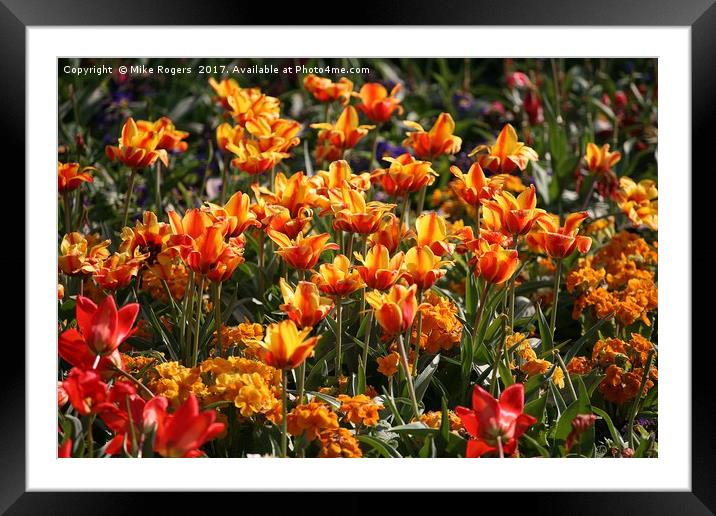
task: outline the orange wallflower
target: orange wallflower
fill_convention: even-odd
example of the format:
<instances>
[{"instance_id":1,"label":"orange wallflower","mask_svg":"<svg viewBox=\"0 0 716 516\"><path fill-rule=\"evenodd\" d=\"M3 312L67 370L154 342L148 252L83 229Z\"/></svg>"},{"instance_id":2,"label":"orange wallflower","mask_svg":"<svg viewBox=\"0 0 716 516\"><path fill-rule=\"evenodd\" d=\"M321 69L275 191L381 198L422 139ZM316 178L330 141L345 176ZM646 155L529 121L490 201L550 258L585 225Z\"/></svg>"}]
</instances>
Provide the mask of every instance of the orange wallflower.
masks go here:
<instances>
[{"instance_id":1,"label":"orange wallflower","mask_svg":"<svg viewBox=\"0 0 716 516\"><path fill-rule=\"evenodd\" d=\"M396 206L375 201L366 203L363 192L349 188L345 183L342 188L328 191L334 216L333 227L338 230L361 234L372 234L378 230L383 215Z\"/></svg>"},{"instance_id":2,"label":"orange wallflower","mask_svg":"<svg viewBox=\"0 0 716 516\"><path fill-rule=\"evenodd\" d=\"M579 226L588 216L586 212L576 212L566 216L564 226L560 227L558 215L546 214L538 219L537 223L541 228L541 230L531 232L527 237L528 243L553 258L565 258L577 250L581 253L586 253L591 246L591 237L578 236Z\"/></svg>"},{"instance_id":3,"label":"orange wallflower","mask_svg":"<svg viewBox=\"0 0 716 516\"><path fill-rule=\"evenodd\" d=\"M367 83L362 86L359 94L353 94L361 98L361 103L356 106L361 111L374 123L383 123L388 121L391 117L394 111L398 110L398 114L402 114L404 110L396 96L397 92L402 88L400 84L395 85L389 94L384 86L379 83Z\"/></svg>"},{"instance_id":4,"label":"orange wallflower","mask_svg":"<svg viewBox=\"0 0 716 516\"><path fill-rule=\"evenodd\" d=\"M517 170L524 171L529 161L537 161L538 155L533 149L518 141L516 131L512 125L506 124L501 131L494 145L480 145L473 150L469 155L474 156L483 169L486 169L494 173L501 173L510 174Z\"/></svg>"},{"instance_id":5,"label":"orange wallflower","mask_svg":"<svg viewBox=\"0 0 716 516\"><path fill-rule=\"evenodd\" d=\"M60 247L58 259L59 272L69 275L89 275L95 272L100 262L109 256L109 252L107 248L111 242L108 240L100 241L98 237L90 235L86 238L76 231L65 235L62 240Z\"/></svg>"},{"instance_id":6,"label":"orange wallflower","mask_svg":"<svg viewBox=\"0 0 716 516\"><path fill-rule=\"evenodd\" d=\"M378 364L378 371L382 374L387 377L391 377L397 373L400 356L398 352L394 351L385 356L377 358L376 360Z\"/></svg>"},{"instance_id":7,"label":"orange wallflower","mask_svg":"<svg viewBox=\"0 0 716 516\"><path fill-rule=\"evenodd\" d=\"M163 149L169 152L183 152L187 150L188 146L183 140L189 136L189 132L177 130L173 122L167 117L163 117L153 122L139 119L136 123L138 130L145 132L154 132L162 135L156 146L157 149Z\"/></svg>"},{"instance_id":8,"label":"orange wallflower","mask_svg":"<svg viewBox=\"0 0 716 516\"><path fill-rule=\"evenodd\" d=\"M299 436L304 435L309 442L317 439L322 432L329 429L337 430L339 426L336 413L332 411L330 407L324 403L314 401L307 404L302 404L295 407L287 416L287 429L288 433L294 436Z\"/></svg>"},{"instance_id":9,"label":"orange wallflower","mask_svg":"<svg viewBox=\"0 0 716 516\"><path fill-rule=\"evenodd\" d=\"M312 128L319 129L316 151L316 161L320 163L325 160L330 161L334 161L342 158L345 150L353 148L370 130L376 127L372 125L359 125L359 121L357 111L351 106L347 106L341 114L334 125L328 122L315 124L311 124Z\"/></svg>"},{"instance_id":10,"label":"orange wallflower","mask_svg":"<svg viewBox=\"0 0 716 516\"><path fill-rule=\"evenodd\" d=\"M312 275L311 281L317 285L321 292L334 296L346 296L359 289L365 287L365 285L358 271L350 268L350 260L345 255L339 254L334 259L332 264L323 264L319 267L319 271Z\"/></svg>"},{"instance_id":11,"label":"orange wallflower","mask_svg":"<svg viewBox=\"0 0 716 516\"><path fill-rule=\"evenodd\" d=\"M409 154L405 153L395 159L391 158L382 158L386 161L390 162L390 167L386 169L377 169L371 175L371 181L375 182L380 184L387 194L398 196L418 191L425 186L433 184L438 174L433 170L430 162L417 160Z\"/></svg>"},{"instance_id":12,"label":"orange wallflower","mask_svg":"<svg viewBox=\"0 0 716 516\"><path fill-rule=\"evenodd\" d=\"M312 327L325 318L333 307L333 302L328 298L320 297L317 285L313 283L300 280L294 291L284 278L280 278L279 283L284 302L279 308L286 313L289 318L300 328Z\"/></svg>"},{"instance_id":13,"label":"orange wallflower","mask_svg":"<svg viewBox=\"0 0 716 516\"><path fill-rule=\"evenodd\" d=\"M318 337L306 338L312 329L307 327L299 332L293 320L286 320L281 322L272 324L267 327L264 341L260 343L261 349L261 356L265 363L277 369L294 369L310 356L312 355L314 348L318 341Z\"/></svg>"},{"instance_id":14,"label":"orange wallflower","mask_svg":"<svg viewBox=\"0 0 716 516\"><path fill-rule=\"evenodd\" d=\"M637 183L628 177L621 177L619 180L619 189L617 193L617 202L620 209L629 219L635 226L644 225L655 231L658 229L658 192L655 181L645 179Z\"/></svg>"},{"instance_id":15,"label":"orange wallflower","mask_svg":"<svg viewBox=\"0 0 716 516\"><path fill-rule=\"evenodd\" d=\"M355 257L362 265L356 267L356 269L368 287L379 290L387 290L397 282L404 273L404 255L401 251L391 258L388 249L381 244L377 244L367 251L365 258L359 253L354 253Z\"/></svg>"},{"instance_id":16,"label":"orange wallflower","mask_svg":"<svg viewBox=\"0 0 716 516\"><path fill-rule=\"evenodd\" d=\"M277 254L281 255L288 265L298 270L308 269L312 269L316 264L321 254L327 250L339 250L338 244L333 243L327 243L330 238L328 233L305 237L300 232L297 236L295 240L289 238L285 235L269 228L266 233L279 247Z\"/></svg>"},{"instance_id":17,"label":"orange wallflower","mask_svg":"<svg viewBox=\"0 0 716 516\"><path fill-rule=\"evenodd\" d=\"M416 219L417 239L417 245L429 247L435 255L441 257L451 253L454 249L455 245L448 242L447 224L444 218L435 212L429 212L423 214Z\"/></svg>"},{"instance_id":18,"label":"orange wallflower","mask_svg":"<svg viewBox=\"0 0 716 516\"><path fill-rule=\"evenodd\" d=\"M495 196L494 200L486 201L484 216L486 224L492 228L514 236L523 235L530 231L534 224L546 211L536 208L537 201L535 186L530 184L530 188L525 190L515 198L510 192L502 191Z\"/></svg>"},{"instance_id":19,"label":"orange wallflower","mask_svg":"<svg viewBox=\"0 0 716 516\"><path fill-rule=\"evenodd\" d=\"M58 162L58 192L61 194L77 189L83 182L93 182L93 178L90 172L92 171L96 171L96 168L88 166L81 169L79 163L62 163Z\"/></svg>"},{"instance_id":20,"label":"orange wallflower","mask_svg":"<svg viewBox=\"0 0 716 516\"><path fill-rule=\"evenodd\" d=\"M336 429L330 429L325 431L320 434L320 439L322 447L318 457L325 458L358 458L362 457L362 451L357 440L349 430L344 428L338 428Z\"/></svg>"},{"instance_id":21,"label":"orange wallflower","mask_svg":"<svg viewBox=\"0 0 716 516\"><path fill-rule=\"evenodd\" d=\"M609 401L619 404L625 403L637 397L643 375L643 369L635 369L628 372L616 365L611 364L607 369L606 373L599 385L598 388L603 397ZM645 395L654 384L652 379L647 379L643 393Z\"/></svg>"},{"instance_id":22,"label":"orange wallflower","mask_svg":"<svg viewBox=\"0 0 716 516\"><path fill-rule=\"evenodd\" d=\"M163 130L156 131L150 130L146 131L140 130L134 120L130 116L124 124L118 146L106 145L105 152L109 159L113 161L118 160L128 167L134 169L141 169L152 165L158 158L168 167L168 156L166 150L158 147L163 137Z\"/></svg>"},{"instance_id":23,"label":"orange wallflower","mask_svg":"<svg viewBox=\"0 0 716 516\"><path fill-rule=\"evenodd\" d=\"M379 417L379 411L385 408L380 404L374 403L373 400L364 394L360 394L352 397L342 394L340 394L337 398L341 405L338 410L344 413L344 421L357 425L374 426L378 423Z\"/></svg>"},{"instance_id":24,"label":"orange wallflower","mask_svg":"<svg viewBox=\"0 0 716 516\"><path fill-rule=\"evenodd\" d=\"M365 295L365 299L372 306L375 311L375 315L378 322L385 332L390 335L396 335L405 332L412 324L418 308L418 304L416 299L417 285L413 285L408 288L401 285L395 285L386 293L375 290Z\"/></svg>"},{"instance_id":25,"label":"orange wallflower","mask_svg":"<svg viewBox=\"0 0 716 516\"><path fill-rule=\"evenodd\" d=\"M518 252L513 249L505 249L495 243L487 247L478 257L475 264L475 275L483 278L487 283L494 284L502 284L511 278L519 265Z\"/></svg>"},{"instance_id":26,"label":"orange wallflower","mask_svg":"<svg viewBox=\"0 0 716 516\"><path fill-rule=\"evenodd\" d=\"M455 129L455 122L449 113L441 113L432 127L429 131L425 131L422 126L417 123L410 121L405 121L404 124L413 131L407 133L406 138L402 144L410 147L418 158L431 160L442 155L457 153L460 149L462 142L461 138L453 134Z\"/></svg>"},{"instance_id":27,"label":"orange wallflower","mask_svg":"<svg viewBox=\"0 0 716 516\"><path fill-rule=\"evenodd\" d=\"M408 250L405 257L405 264L406 272L405 277L409 284L416 285L421 290L426 290L432 287L438 279L444 276L446 272L442 267L451 263L451 262L442 261L439 256L435 255L429 246L417 246Z\"/></svg>"},{"instance_id":28,"label":"orange wallflower","mask_svg":"<svg viewBox=\"0 0 716 516\"><path fill-rule=\"evenodd\" d=\"M305 89L314 96L314 98L320 102L328 102L339 101L342 105L346 105L349 101L353 90L353 83L348 78L343 77L337 82L332 82L329 78L319 77L314 74L308 74L304 79L303 84Z\"/></svg>"},{"instance_id":29,"label":"orange wallflower","mask_svg":"<svg viewBox=\"0 0 716 516\"><path fill-rule=\"evenodd\" d=\"M424 301L419 308L423 315L421 329L421 346L429 353L438 353L442 351L447 351L460 344L463 325L457 318L458 311L456 305L446 297L440 296L429 290L424 297Z\"/></svg>"}]
</instances>

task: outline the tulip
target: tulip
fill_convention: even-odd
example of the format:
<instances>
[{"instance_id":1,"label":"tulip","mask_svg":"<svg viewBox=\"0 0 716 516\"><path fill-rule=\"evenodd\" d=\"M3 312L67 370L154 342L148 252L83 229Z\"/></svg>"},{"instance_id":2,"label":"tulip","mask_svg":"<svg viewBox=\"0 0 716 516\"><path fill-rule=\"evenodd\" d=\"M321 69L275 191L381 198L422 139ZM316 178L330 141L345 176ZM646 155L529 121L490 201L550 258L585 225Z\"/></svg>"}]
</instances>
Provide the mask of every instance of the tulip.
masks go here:
<instances>
[{"instance_id":1,"label":"tulip","mask_svg":"<svg viewBox=\"0 0 716 516\"><path fill-rule=\"evenodd\" d=\"M217 147L223 152L230 152L227 147L229 144L238 145L244 138L245 131L243 127L239 126L233 126L229 123L221 123L216 130L216 137Z\"/></svg>"},{"instance_id":2,"label":"tulip","mask_svg":"<svg viewBox=\"0 0 716 516\"><path fill-rule=\"evenodd\" d=\"M391 117L394 111L398 110L398 114L402 114L404 110L396 96L401 87L400 83L394 86L389 95L385 87L378 83L366 83L361 88L360 93L356 95L361 99L361 103L356 107L365 114L372 122L380 124L388 121Z\"/></svg>"},{"instance_id":3,"label":"tulip","mask_svg":"<svg viewBox=\"0 0 716 516\"><path fill-rule=\"evenodd\" d=\"M621 210L635 226L644 225L655 231L658 229L658 192L656 184L653 180L644 179L637 183L628 177L622 177L619 182L620 188L617 194L617 204Z\"/></svg>"},{"instance_id":4,"label":"tulip","mask_svg":"<svg viewBox=\"0 0 716 516\"><path fill-rule=\"evenodd\" d=\"M405 121L404 124L413 131L408 133L402 144L411 147L418 158L431 160L442 155L448 155L456 154L460 149L462 142L461 138L453 135L455 128L455 122L449 113L441 113L432 128L426 132L421 125L411 121Z\"/></svg>"},{"instance_id":5,"label":"tulip","mask_svg":"<svg viewBox=\"0 0 716 516\"><path fill-rule=\"evenodd\" d=\"M527 238L529 244L545 253L552 258L562 259L568 256L577 249L580 253L586 253L591 246L591 238L578 235L579 226L588 216L586 212L578 212L567 215L564 226L560 227L559 216L548 214L541 217L536 221L541 230L532 231Z\"/></svg>"},{"instance_id":6,"label":"tulip","mask_svg":"<svg viewBox=\"0 0 716 516\"><path fill-rule=\"evenodd\" d=\"M332 264L323 264L319 267L319 271L313 274L311 281L316 284L322 293L338 297L346 296L366 286L357 270L351 270L350 261L345 255L339 254L334 259Z\"/></svg>"},{"instance_id":7,"label":"tulip","mask_svg":"<svg viewBox=\"0 0 716 516\"><path fill-rule=\"evenodd\" d=\"M237 144L227 143L226 148L236 156L231 162L232 166L251 175L256 175L261 174L273 168L282 160L289 157L290 154L273 150L261 151L257 142L250 140L242 140Z\"/></svg>"},{"instance_id":8,"label":"tulip","mask_svg":"<svg viewBox=\"0 0 716 516\"><path fill-rule=\"evenodd\" d=\"M88 166L81 169L79 163L65 163L65 164L58 162L58 192L61 194L75 190L84 182L93 183L93 178L90 172L96 171L96 168Z\"/></svg>"},{"instance_id":9,"label":"tulip","mask_svg":"<svg viewBox=\"0 0 716 516\"><path fill-rule=\"evenodd\" d=\"M378 169L371 174L371 180L380 184L386 193L390 195L400 196L419 191L423 188L433 184L438 174L433 170L430 162L417 160L407 153L395 158L382 158L390 163L390 167L386 169Z\"/></svg>"},{"instance_id":10,"label":"tulip","mask_svg":"<svg viewBox=\"0 0 716 516\"><path fill-rule=\"evenodd\" d=\"M341 159L345 150L353 148L370 130L376 127L372 125L359 125L358 114L354 107L348 105L343 111L335 124L326 123L311 124L311 128L319 129L316 156L316 161L320 163L325 160L332 161Z\"/></svg>"},{"instance_id":11,"label":"tulip","mask_svg":"<svg viewBox=\"0 0 716 516\"><path fill-rule=\"evenodd\" d=\"M499 397L499 401L479 386L475 385L472 398L472 409L460 406L455 409L462 422L465 429L472 438L468 442L467 446L466 457L471 458L480 457L487 453L498 451L499 457L510 456L515 452L519 438L525 433L528 428L537 422L536 418L523 413L524 405L524 384L516 383L506 388Z\"/></svg>"},{"instance_id":12,"label":"tulip","mask_svg":"<svg viewBox=\"0 0 716 516\"><path fill-rule=\"evenodd\" d=\"M510 279L519 265L518 252L513 249L505 249L495 243L488 246L480 253L475 265L475 275L483 278L489 284L499 285Z\"/></svg>"},{"instance_id":13,"label":"tulip","mask_svg":"<svg viewBox=\"0 0 716 516\"><path fill-rule=\"evenodd\" d=\"M240 192L235 192L223 207L208 202L209 209L209 213L213 218L215 222L225 222L226 226L226 235L230 237L236 237L242 234L251 226L258 227L262 225L256 220L256 216L250 209L250 200L247 194Z\"/></svg>"},{"instance_id":14,"label":"tulip","mask_svg":"<svg viewBox=\"0 0 716 516\"><path fill-rule=\"evenodd\" d=\"M96 271L100 263L109 256L109 252L107 248L111 242L110 240L99 241L91 235L86 238L79 233L74 232L66 234L61 242L58 259L59 270L65 274L73 276L80 275L91 275Z\"/></svg>"},{"instance_id":15,"label":"tulip","mask_svg":"<svg viewBox=\"0 0 716 516\"><path fill-rule=\"evenodd\" d=\"M155 149L163 149L170 152L183 152L187 150L188 144L182 140L186 139L190 134L185 131L176 130L174 123L167 117L162 117L155 122L139 120L135 123L138 129L143 132L161 134L161 138L157 144Z\"/></svg>"},{"instance_id":16,"label":"tulip","mask_svg":"<svg viewBox=\"0 0 716 516\"><path fill-rule=\"evenodd\" d=\"M600 147L591 142L587 144L585 159L585 162L588 170L593 173L602 174L610 172L612 168L621 158L621 153L617 151L609 152L610 145L606 144Z\"/></svg>"},{"instance_id":17,"label":"tulip","mask_svg":"<svg viewBox=\"0 0 716 516\"><path fill-rule=\"evenodd\" d=\"M139 303L129 303L118 310L113 296L108 296L100 303L99 307L89 299L82 296L77 296L76 316L79 330L89 349L99 357L110 355L133 333L133 326L139 311ZM63 333L64 336L68 332L78 332L74 328ZM67 337L76 337L74 333L70 333Z\"/></svg>"},{"instance_id":18,"label":"tulip","mask_svg":"<svg viewBox=\"0 0 716 516\"><path fill-rule=\"evenodd\" d=\"M378 290L387 290L395 284L404 274L404 253L400 252L391 258L390 257L388 248L381 244L376 244L367 252L365 258L359 253L354 253L356 258L362 265L356 267L356 269L368 287Z\"/></svg>"},{"instance_id":19,"label":"tulip","mask_svg":"<svg viewBox=\"0 0 716 516\"><path fill-rule=\"evenodd\" d=\"M308 208L299 208L298 212L294 215L285 207L277 205L268 205L265 209L266 215L262 221L265 226L273 230L284 234L290 239L295 239L299 233L307 231L313 219L313 211Z\"/></svg>"},{"instance_id":20,"label":"tulip","mask_svg":"<svg viewBox=\"0 0 716 516\"><path fill-rule=\"evenodd\" d=\"M279 248L276 252L285 260L287 264L296 269L301 270L312 269L316 264L321 254L327 250L339 250L338 244L332 243L327 243L331 236L327 233L306 237L300 232L295 240L289 238L285 235L274 230L268 228L267 233L272 240L277 244Z\"/></svg>"},{"instance_id":21,"label":"tulip","mask_svg":"<svg viewBox=\"0 0 716 516\"><path fill-rule=\"evenodd\" d=\"M406 272L405 277L409 284L416 285L422 291L426 290L432 287L439 278L443 277L447 273L441 267L450 263L441 260L440 257L434 254L430 247L424 246L416 246L407 251L405 258L405 262Z\"/></svg>"},{"instance_id":22,"label":"tulip","mask_svg":"<svg viewBox=\"0 0 716 516\"><path fill-rule=\"evenodd\" d=\"M483 169L486 169L494 173L501 173L510 174L517 169L521 171L524 171L529 161L535 161L539 158L537 154L533 149L518 141L516 132L514 128L511 124L506 124L500 133L494 145L479 145L468 155L473 156L477 156L477 161Z\"/></svg>"},{"instance_id":23,"label":"tulip","mask_svg":"<svg viewBox=\"0 0 716 516\"><path fill-rule=\"evenodd\" d=\"M309 328L316 325L327 316L333 307L333 303L329 298L321 297L317 285L311 282L304 281L300 281L294 291L290 286L283 278L280 278L279 283L284 302L279 308L287 314L289 318L300 328Z\"/></svg>"},{"instance_id":24,"label":"tulip","mask_svg":"<svg viewBox=\"0 0 716 516\"><path fill-rule=\"evenodd\" d=\"M401 243L415 234L393 214L389 213L382 221L377 232L371 235L368 239L370 244L374 246L379 244L385 246L391 254L397 251Z\"/></svg>"},{"instance_id":25,"label":"tulip","mask_svg":"<svg viewBox=\"0 0 716 516\"><path fill-rule=\"evenodd\" d=\"M338 82L334 82L327 78L319 77L314 74L308 74L304 79L303 84L305 89L314 96L315 99L322 103L338 101L344 106L349 102L353 88L353 82L343 76Z\"/></svg>"},{"instance_id":26,"label":"tulip","mask_svg":"<svg viewBox=\"0 0 716 516\"><path fill-rule=\"evenodd\" d=\"M225 109L230 109L228 98L232 96L234 92L240 90L241 88L235 79L229 78L222 79L221 82L216 81L213 77L210 77L208 81L210 85L214 90L216 94L215 99L221 103Z\"/></svg>"},{"instance_id":27,"label":"tulip","mask_svg":"<svg viewBox=\"0 0 716 516\"><path fill-rule=\"evenodd\" d=\"M387 334L393 336L401 334L411 327L418 309L418 305L416 297L417 285L412 285L408 288L396 283L387 293L383 293L376 290L366 294L366 301L374 308L377 321Z\"/></svg>"},{"instance_id":28,"label":"tulip","mask_svg":"<svg viewBox=\"0 0 716 516\"><path fill-rule=\"evenodd\" d=\"M131 256L135 256L148 253L149 257L148 262L154 262L158 254L164 250L172 232L170 225L163 222L159 222L156 215L150 211L145 211L141 222L137 221L134 228L128 227L123 228L121 235L122 241L119 248L120 252L127 253Z\"/></svg>"},{"instance_id":29,"label":"tulip","mask_svg":"<svg viewBox=\"0 0 716 516\"><path fill-rule=\"evenodd\" d=\"M367 191L370 187L370 174L366 173L355 175L347 161L343 160L337 160L330 163L328 171L322 170L318 171L315 175L308 179L313 182L315 189L320 192L325 191L330 189L341 188L346 181L351 188L360 191ZM327 195L324 192L320 195Z\"/></svg>"},{"instance_id":30,"label":"tulip","mask_svg":"<svg viewBox=\"0 0 716 516\"><path fill-rule=\"evenodd\" d=\"M110 257L101 263L94 272L93 278L97 285L106 290L115 290L127 287L132 279L137 276L139 269L149 254L133 256L126 253L115 253Z\"/></svg>"},{"instance_id":31,"label":"tulip","mask_svg":"<svg viewBox=\"0 0 716 516\"><path fill-rule=\"evenodd\" d=\"M277 119L280 113L280 103L279 99L264 94L257 88L240 88L237 90L233 90L227 98L228 108L230 114L237 123L243 127L249 122L259 119L266 119L270 121Z\"/></svg>"},{"instance_id":32,"label":"tulip","mask_svg":"<svg viewBox=\"0 0 716 516\"><path fill-rule=\"evenodd\" d=\"M536 208L537 200L534 184L515 197L509 192L503 191L496 195L494 200L485 202L485 222L494 229L515 237L529 232L537 220L545 214L544 210Z\"/></svg>"},{"instance_id":33,"label":"tulip","mask_svg":"<svg viewBox=\"0 0 716 516\"><path fill-rule=\"evenodd\" d=\"M417 237L417 245L429 247L437 257L441 257L453 252L455 246L447 242L448 237L447 230L447 225L444 218L435 212L431 212L421 215L416 219Z\"/></svg>"},{"instance_id":34,"label":"tulip","mask_svg":"<svg viewBox=\"0 0 716 516\"><path fill-rule=\"evenodd\" d=\"M108 380L113 376L115 369L123 369L123 364L122 357L118 349L105 356L100 356L98 363L96 354L88 346L85 338L80 332L73 328L71 328L62 333L58 339L58 353L61 358L72 366L82 370L95 370L101 375L104 380Z\"/></svg>"},{"instance_id":35,"label":"tulip","mask_svg":"<svg viewBox=\"0 0 716 516\"><path fill-rule=\"evenodd\" d=\"M463 173L457 166L451 166L450 171L458 180L462 187L457 190L461 198L470 206L477 207L484 201L490 199L496 189L486 177L482 168L478 163L473 163L467 173Z\"/></svg>"},{"instance_id":36,"label":"tulip","mask_svg":"<svg viewBox=\"0 0 716 516\"><path fill-rule=\"evenodd\" d=\"M363 193L348 187L345 182L341 189L329 190L329 197L334 215L333 228L338 230L367 235L378 231L382 217L396 205L386 204L376 201L366 203Z\"/></svg>"},{"instance_id":37,"label":"tulip","mask_svg":"<svg viewBox=\"0 0 716 516\"><path fill-rule=\"evenodd\" d=\"M163 135L163 130L156 131L152 130L141 130L131 116L124 124L118 146L106 146L105 150L107 155L112 161L119 160L126 166L134 170L145 168L152 165L158 158L168 167L168 158L166 150L158 146L162 139Z\"/></svg>"},{"instance_id":38,"label":"tulip","mask_svg":"<svg viewBox=\"0 0 716 516\"><path fill-rule=\"evenodd\" d=\"M155 397L144 406L144 428L153 428L155 433L154 450L163 457L197 457L202 455L200 448L205 443L215 438L222 433L225 427L224 423L216 423L216 410L199 411L199 405L195 395L191 392L186 401L171 415L167 413L168 401L164 396Z\"/></svg>"},{"instance_id":39,"label":"tulip","mask_svg":"<svg viewBox=\"0 0 716 516\"><path fill-rule=\"evenodd\" d=\"M67 379L61 384L72 406L79 414L84 416L95 413L97 406L99 406L107 399L108 385L101 381L101 378L97 371L79 369L75 367L70 372Z\"/></svg>"}]
</instances>

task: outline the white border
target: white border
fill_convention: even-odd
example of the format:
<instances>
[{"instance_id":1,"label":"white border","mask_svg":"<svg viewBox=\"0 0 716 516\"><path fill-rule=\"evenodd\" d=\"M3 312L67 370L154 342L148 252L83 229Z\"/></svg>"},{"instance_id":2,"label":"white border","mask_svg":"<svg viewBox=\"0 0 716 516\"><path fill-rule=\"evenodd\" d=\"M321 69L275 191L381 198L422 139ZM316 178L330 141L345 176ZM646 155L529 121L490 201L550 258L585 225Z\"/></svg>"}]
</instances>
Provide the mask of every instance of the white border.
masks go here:
<instances>
[{"instance_id":1,"label":"white border","mask_svg":"<svg viewBox=\"0 0 716 516\"><path fill-rule=\"evenodd\" d=\"M690 384L691 341L690 322L690 184L691 180L690 29L686 27L658 28L477 28L312 28L162 27L118 28L28 27L27 32L27 253L27 370L27 490L265 490L288 489L323 490L391 489L528 490L690 490L691 423ZM174 460L90 459L56 460L55 380L56 374L56 269L56 193L53 172L56 160L57 56L96 56L237 56L272 57L289 56L518 56L659 56L659 74L660 258L660 378L659 459L620 460L467 460L463 459L399 460L362 459L357 461L298 459L284 461L253 459L178 459Z\"/></svg>"}]
</instances>

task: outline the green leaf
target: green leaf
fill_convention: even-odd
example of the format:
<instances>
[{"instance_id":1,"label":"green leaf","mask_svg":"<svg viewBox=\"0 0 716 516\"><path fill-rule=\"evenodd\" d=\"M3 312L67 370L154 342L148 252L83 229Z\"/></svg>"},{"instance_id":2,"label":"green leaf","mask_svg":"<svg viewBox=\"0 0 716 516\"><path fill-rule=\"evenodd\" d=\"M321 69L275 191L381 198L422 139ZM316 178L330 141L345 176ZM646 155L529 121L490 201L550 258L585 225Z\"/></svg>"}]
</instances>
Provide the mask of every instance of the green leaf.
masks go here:
<instances>
[{"instance_id":1,"label":"green leaf","mask_svg":"<svg viewBox=\"0 0 716 516\"><path fill-rule=\"evenodd\" d=\"M565 353L564 362L567 363L580 352L582 348L604 324L612 319L612 315L610 315L598 321L581 337L572 345L567 353Z\"/></svg>"},{"instance_id":2,"label":"green leaf","mask_svg":"<svg viewBox=\"0 0 716 516\"><path fill-rule=\"evenodd\" d=\"M609 415L603 410L597 407L592 407L593 413L600 417L604 420L607 425L609 431L613 441L617 444L622 447L626 446L626 444L619 432L616 429Z\"/></svg>"},{"instance_id":3,"label":"green leaf","mask_svg":"<svg viewBox=\"0 0 716 516\"><path fill-rule=\"evenodd\" d=\"M431 428L421 422L412 422L412 423L401 425L388 429L389 432L393 432L399 434L406 434L415 436L436 435L439 433L439 429Z\"/></svg>"},{"instance_id":4,"label":"green leaf","mask_svg":"<svg viewBox=\"0 0 716 516\"><path fill-rule=\"evenodd\" d=\"M432 377L438 367L440 360L440 354L437 354L416 378L414 387L417 401L421 401L426 391Z\"/></svg>"},{"instance_id":5,"label":"green leaf","mask_svg":"<svg viewBox=\"0 0 716 516\"><path fill-rule=\"evenodd\" d=\"M572 429L571 423L574 418L579 415L588 415L593 413L593 411L587 390L581 378L577 375L576 380L578 395L577 399L562 413L556 427L554 438L556 443L561 447L563 445ZM589 456L593 455L595 434L594 429L594 425L581 434L579 442L574 445L570 453L575 453L578 451L583 455Z\"/></svg>"},{"instance_id":6,"label":"green leaf","mask_svg":"<svg viewBox=\"0 0 716 516\"><path fill-rule=\"evenodd\" d=\"M541 308L541 304L537 304L537 317L538 327L542 344L543 351L547 351L553 349L553 338L549 324Z\"/></svg>"},{"instance_id":7,"label":"green leaf","mask_svg":"<svg viewBox=\"0 0 716 516\"><path fill-rule=\"evenodd\" d=\"M387 443L374 437L366 435L360 435L356 436L357 440L362 443L368 445L380 453L383 457L390 458L403 458L398 451Z\"/></svg>"}]
</instances>

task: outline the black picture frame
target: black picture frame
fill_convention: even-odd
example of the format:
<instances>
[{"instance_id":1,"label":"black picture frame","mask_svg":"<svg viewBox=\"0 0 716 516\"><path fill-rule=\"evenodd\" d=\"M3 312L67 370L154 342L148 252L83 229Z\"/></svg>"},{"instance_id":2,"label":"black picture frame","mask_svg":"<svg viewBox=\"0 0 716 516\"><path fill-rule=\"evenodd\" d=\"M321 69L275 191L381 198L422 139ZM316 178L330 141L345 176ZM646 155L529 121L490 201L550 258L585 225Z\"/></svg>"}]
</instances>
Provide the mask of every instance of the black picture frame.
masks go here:
<instances>
[{"instance_id":1,"label":"black picture frame","mask_svg":"<svg viewBox=\"0 0 716 516\"><path fill-rule=\"evenodd\" d=\"M369 25L421 25L682 26L691 28L692 116L692 170L713 170L714 123L716 119L716 10L715 0L594 0L544 0L540 3L526 0L461 0L441 5L434 2L400 0L365 9L356 7L350 17L335 15L333 9L300 3L294 10L305 12L311 25L335 25L336 19ZM5 174L13 176L18 188L26 193L33 188L19 171L25 170L25 155L21 150L32 143L25 138L26 72L26 31L27 26L102 25L248 25L296 23L299 15L282 7L266 14L263 2L245 2L173 0L171 5L130 0L118 2L91 0L0 0L0 88L3 110L0 125L2 147L5 158ZM716 459L713 431L714 425L712 367L711 360L697 360L698 343L692 347L692 446L682 452L691 454L692 492L598 493L504 493L493 495L494 502L514 510L530 507L565 514L714 514L716 510ZM0 511L9 514L65 514L145 512L153 510L146 494L139 499L137 493L27 493L25 486L25 416L25 350L17 339L5 341L3 358L13 365L3 371L0 398ZM358 493L322 495L320 505L346 511L351 507L367 509ZM151 494L165 513L188 508L185 493ZM26 195L15 194L8 199L9 209L19 214L32 207L25 206ZM689 346L692 321L684 321L684 341L675 344ZM694 315L706 321L706 305L693 302ZM4 267L18 267L21 257L0 257ZM304 505L311 495L301 494L290 497L294 506ZM280 499L272 497L272 512L279 510ZM666 173L691 174L687 160L683 170ZM31 311L25 311L25 324L33 324ZM412 497L413 503L425 500L425 495ZM708 227L691 235L704 235ZM703 345L712 347L710 338Z\"/></svg>"}]
</instances>

